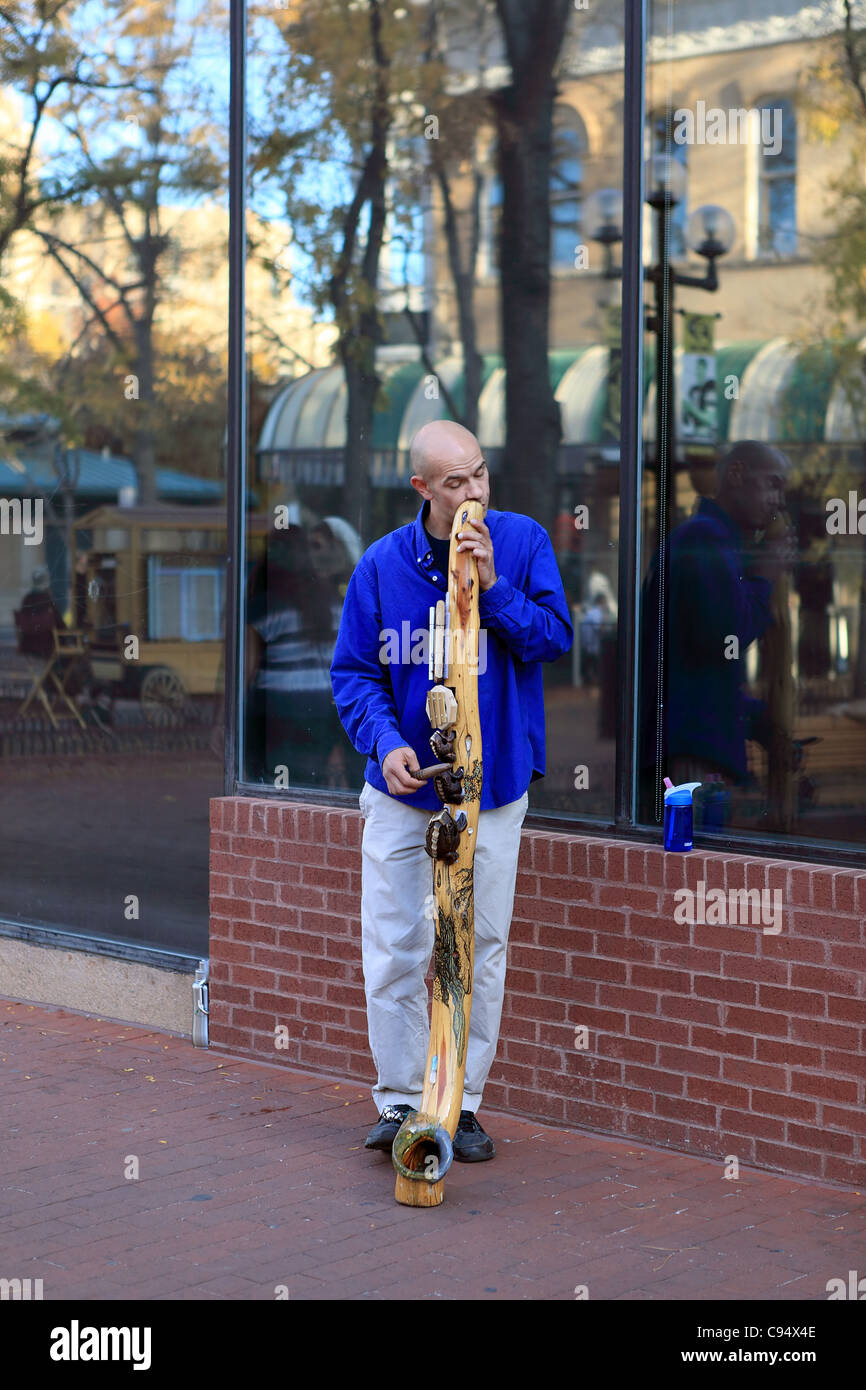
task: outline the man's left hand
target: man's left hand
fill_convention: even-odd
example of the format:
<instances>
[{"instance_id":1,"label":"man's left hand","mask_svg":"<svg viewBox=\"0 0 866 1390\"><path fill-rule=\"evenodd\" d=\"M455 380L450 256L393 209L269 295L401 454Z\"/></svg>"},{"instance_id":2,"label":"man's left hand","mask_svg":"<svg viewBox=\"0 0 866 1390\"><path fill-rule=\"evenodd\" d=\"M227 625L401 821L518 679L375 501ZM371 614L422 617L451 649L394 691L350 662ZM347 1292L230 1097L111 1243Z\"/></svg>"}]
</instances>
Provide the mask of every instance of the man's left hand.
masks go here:
<instances>
[{"instance_id":1,"label":"man's left hand","mask_svg":"<svg viewBox=\"0 0 866 1390\"><path fill-rule=\"evenodd\" d=\"M477 560L480 589L485 592L497 582L494 562L493 545L489 531L484 521L471 519L468 524L474 531L463 530L458 533L458 552L469 551Z\"/></svg>"}]
</instances>

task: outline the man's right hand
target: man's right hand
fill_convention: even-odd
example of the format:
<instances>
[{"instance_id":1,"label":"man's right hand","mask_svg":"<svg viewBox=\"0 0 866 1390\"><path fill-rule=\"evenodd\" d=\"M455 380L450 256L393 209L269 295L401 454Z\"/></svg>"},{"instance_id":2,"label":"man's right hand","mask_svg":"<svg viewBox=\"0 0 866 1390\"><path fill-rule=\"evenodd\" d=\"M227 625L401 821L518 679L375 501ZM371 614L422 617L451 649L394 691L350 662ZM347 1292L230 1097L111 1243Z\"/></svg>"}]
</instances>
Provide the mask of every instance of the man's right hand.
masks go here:
<instances>
[{"instance_id":1,"label":"man's right hand","mask_svg":"<svg viewBox=\"0 0 866 1390\"><path fill-rule=\"evenodd\" d=\"M389 791L393 795L402 796L420 790L423 784L409 776L407 766L415 771L419 770L418 760L413 749L404 746L391 751L383 760L381 765L384 778Z\"/></svg>"}]
</instances>

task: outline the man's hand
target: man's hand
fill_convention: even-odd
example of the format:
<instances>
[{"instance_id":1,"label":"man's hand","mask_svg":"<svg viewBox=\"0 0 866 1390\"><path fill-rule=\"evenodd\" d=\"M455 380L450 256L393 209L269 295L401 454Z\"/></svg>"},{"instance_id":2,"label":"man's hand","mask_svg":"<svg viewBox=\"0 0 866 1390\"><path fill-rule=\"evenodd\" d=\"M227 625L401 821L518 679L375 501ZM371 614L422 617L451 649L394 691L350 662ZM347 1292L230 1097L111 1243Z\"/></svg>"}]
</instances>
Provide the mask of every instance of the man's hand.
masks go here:
<instances>
[{"instance_id":1,"label":"man's hand","mask_svg":"<svg viewBox=\"0 0 866 1390\"><path fill-rule=\"evenodd\" d=\"M424 785L408 775L407 766L415 771L419 770L418 760L413 750L408 747L400 747L387 754L381 765L383 775L391 795L403 796L419 790Z\"/></svg>"},{"instance_id":2,"label":"man's hand","mask_svg":"<svg viewBox=\"0 0 866 1390\"><path fill-rule=\"evenodd\" d=\"M471 519L468 524L475 529L471 531L462 531L458 533L458 540L462 542L458 547L458 553L469 550L477 560L480 589L484 592L498 582L494 564L493 546L489 531L484 521Z\"/></svg>"}]
</instances>

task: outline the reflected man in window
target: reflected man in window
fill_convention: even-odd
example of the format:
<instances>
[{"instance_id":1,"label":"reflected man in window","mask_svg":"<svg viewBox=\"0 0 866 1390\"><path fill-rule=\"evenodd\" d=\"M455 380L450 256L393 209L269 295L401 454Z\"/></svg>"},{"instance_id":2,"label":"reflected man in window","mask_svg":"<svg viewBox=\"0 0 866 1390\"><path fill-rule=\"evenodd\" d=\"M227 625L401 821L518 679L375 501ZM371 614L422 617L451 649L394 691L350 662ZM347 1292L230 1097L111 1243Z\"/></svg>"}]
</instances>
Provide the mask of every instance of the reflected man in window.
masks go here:
<instances>
[{"instance_id":1,"label":"reflected man in window","mask_svg":"<svg viewBox=\"0 0 866 1390\"><path fill-rule=\"evenodd\" d=\"M776 537L759 536L782 514L790 461L778 450L759 441L736 442L717 465L718 489L714 499L703 497L694 515L674 529L668 542L669 566L666 600L661 607L667 638L666 688L659 695L659 553L654 554L644 582L642 597L640 758L643 819L656 820L656 778L668 775L676 785L685 781L715 782L724 792L723 800L736 815L739 791L750 784L746 743L751 738L767 748L774 733L765 702L747 694L744 660L748 647L765 633L772 621L771 596L777 578L793 561L791 528ZM695 795L695 828L712 828L700 813L709 796L705 787Z\"/></svg>"}]
</instances>

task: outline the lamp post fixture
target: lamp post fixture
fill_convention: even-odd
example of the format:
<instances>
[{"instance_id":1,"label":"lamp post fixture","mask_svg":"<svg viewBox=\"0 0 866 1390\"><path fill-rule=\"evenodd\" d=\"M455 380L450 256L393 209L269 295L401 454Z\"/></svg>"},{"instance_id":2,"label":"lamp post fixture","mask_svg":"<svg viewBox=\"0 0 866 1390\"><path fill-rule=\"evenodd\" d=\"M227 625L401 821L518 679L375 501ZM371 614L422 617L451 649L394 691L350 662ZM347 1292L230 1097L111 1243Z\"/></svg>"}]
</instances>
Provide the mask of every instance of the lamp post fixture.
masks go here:
<instances>
[{"instance_id":1,"label":"lamp post fixture","mask_svg":"<svg viewBox=\"0 0 866 1390\"><path fill-rule=\"evenodd\" d=\"M657 261L645 270L646 278L655 285L653 310L646 315L646 328L655 335L656 432L655 451L656 496L656 537L659 547L663 546L675 518L672 504L676 409L673 362L674 287L681 286L715 292L719 287L716 261L730 250L734 237L734 221L725 208L707 203L689 215L685 241L690 250L707 261L707 269L701 278L675 270L669 257L671 212L685 197L686 172L679 162L660 152L650 157L646 165L646 201L655 211ZM622 197L617 189L600 189L587 200L585 216L588 235L604 247L604 279L620 279L623 271L613 260L613 246L622 239Z\"/></svg>"}]
</instances>

